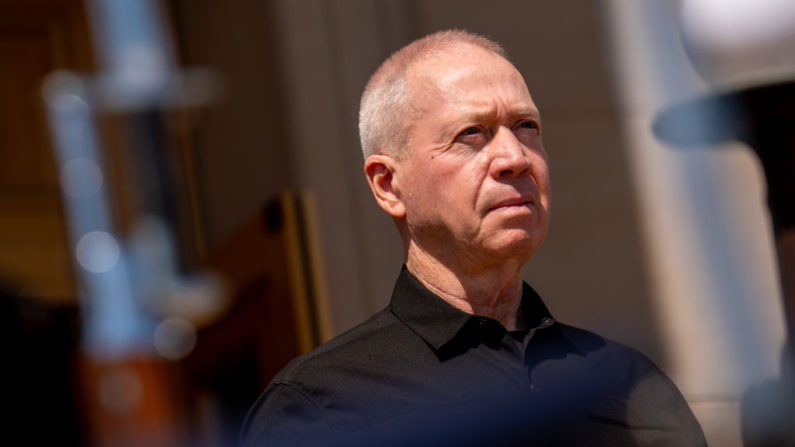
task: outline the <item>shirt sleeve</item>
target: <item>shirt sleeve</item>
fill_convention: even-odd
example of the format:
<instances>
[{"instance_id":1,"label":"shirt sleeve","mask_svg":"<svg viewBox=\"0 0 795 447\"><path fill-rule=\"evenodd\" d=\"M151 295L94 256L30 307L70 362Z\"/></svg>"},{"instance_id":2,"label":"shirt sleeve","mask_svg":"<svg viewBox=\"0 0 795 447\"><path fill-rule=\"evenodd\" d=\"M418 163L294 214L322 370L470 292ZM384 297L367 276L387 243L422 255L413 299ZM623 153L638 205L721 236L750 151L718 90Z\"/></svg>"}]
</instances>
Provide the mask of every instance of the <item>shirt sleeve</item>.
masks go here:
<instances>
[{"instance_id":1,"label":"shirt sleeve","mask_svg":"<svg viewBox=\"0 0 795 447\"><path fill-rule=\"evenodd\" d=\"M270 385L249 412L241 430L240 443L243 447L279 447L283 446L312 447L320 446L329 447L337 445L334 433L327 418L308 396L290 384L284 383L276 383Z\"/></svg>"},{"instance_id":2,"label":"shirt sleeve","mask_svg":"<svg viewBox=\"0 0 795 447\"><path fill-rule=\"evenodd\" d=\"M592 419L613 427L617 424L631 433L632 445L643 446L706 447L707 445L702 429L683 396L671 379L647 358L638 353L638 366L635 372L630 392L621 396L603 396L596 408L590 408L589 415Z\"/></svg>"},{"instance_id":3,"label":"shirt sleeve","mask_svg":"<svg viewBox=\"0 0 795 447\"><path fill-rule=\"evenodd\" d=\"M651 439L642 445L666 445L688 447L706 447L707 443L700 425L682 394L668 376L654 366L657 371L656 375L638 385L635 394L646 399L657 407L666 411L671 417L675 423L667 427L663 424L655 427L655 418L650 417L648 422L653 428L667 428L667 430L660 430L655 435L655 430L648 430L644 434ZM630 405L630 410L634 406Z\"/></svg>"}]
</instances>

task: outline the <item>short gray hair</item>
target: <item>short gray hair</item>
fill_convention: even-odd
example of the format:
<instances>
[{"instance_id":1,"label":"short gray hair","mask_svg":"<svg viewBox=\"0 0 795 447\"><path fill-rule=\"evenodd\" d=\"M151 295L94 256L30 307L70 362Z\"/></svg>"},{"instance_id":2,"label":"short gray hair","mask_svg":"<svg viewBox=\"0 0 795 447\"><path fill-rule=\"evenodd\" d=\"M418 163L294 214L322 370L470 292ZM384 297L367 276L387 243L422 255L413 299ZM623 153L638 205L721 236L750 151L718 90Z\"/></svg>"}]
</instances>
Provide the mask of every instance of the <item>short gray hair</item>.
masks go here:
<instances>
[{"instance_id":1,"label":"short gray hair","mask_svg":"<svg viewBox=\"0 0 795 447\"><path fill-rule=\"evenodd\" d=\"M507 54L500 44L480 35L462 30L453 29L434 33L413 42L394 53L379 67L369 80L361 99L359 117L359 132L364 159L371 155L380 153L387 154L399 159L403 157L410 146L410 129L414 119L415 110L412 103L412 98L407 79L410 68L430 55L448 50L460 44L469 44L477 46L507 59Z\"/></svg>"}]
</instances>

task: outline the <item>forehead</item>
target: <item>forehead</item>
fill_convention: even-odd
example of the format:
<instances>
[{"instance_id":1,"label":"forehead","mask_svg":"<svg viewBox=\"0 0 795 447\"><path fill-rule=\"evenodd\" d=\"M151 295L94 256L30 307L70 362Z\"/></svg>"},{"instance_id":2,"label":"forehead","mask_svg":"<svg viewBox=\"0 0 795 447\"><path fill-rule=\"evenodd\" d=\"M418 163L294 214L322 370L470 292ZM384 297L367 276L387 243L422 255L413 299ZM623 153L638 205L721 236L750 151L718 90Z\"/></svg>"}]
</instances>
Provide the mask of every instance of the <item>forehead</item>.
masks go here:
<instances>
[{"instance_id":1,"label":"forehead","mask_svg":"<svg viewBox=\"0 0 795 447\"><path fill-rule=\"evenodd\" d=\"M497 103L521 110L536 109L523 78L513 65L502 57L485 49L470 44L462 44L452 48L430 54L411 69L408 79L414 102L415 109L420 112L441 107L451 109L476 107L481 108L490 108Z\"/></svg>"}]
</instances>

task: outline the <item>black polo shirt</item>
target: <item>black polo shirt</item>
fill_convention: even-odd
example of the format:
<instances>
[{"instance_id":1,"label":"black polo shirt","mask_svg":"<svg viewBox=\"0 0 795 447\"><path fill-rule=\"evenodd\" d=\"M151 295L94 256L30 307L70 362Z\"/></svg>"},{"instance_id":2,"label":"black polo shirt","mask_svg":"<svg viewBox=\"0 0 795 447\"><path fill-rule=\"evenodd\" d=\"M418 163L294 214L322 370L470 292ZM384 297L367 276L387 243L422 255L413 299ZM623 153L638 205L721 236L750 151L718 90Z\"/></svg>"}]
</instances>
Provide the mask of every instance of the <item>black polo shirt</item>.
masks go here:
<instances>
[{"instance_id":1,"label":"black polo shirt","mask_svg":"<svg viewBox=\"0 0 795 447\"><path fill-rule=\"evenodd\" d=\"M700 426L676 387L651 361L637 351L587 331L556 322L534 290L525 283L523 291L522 314L527 332L508 333L498 321L461 312L427 289L404 268L397 281L390 305L367 321L292 362L280 372L252 408L243 427L241 439L244 446L468 446L592 445L597 446L706 446Z\"/></svg>"}]
</instances>

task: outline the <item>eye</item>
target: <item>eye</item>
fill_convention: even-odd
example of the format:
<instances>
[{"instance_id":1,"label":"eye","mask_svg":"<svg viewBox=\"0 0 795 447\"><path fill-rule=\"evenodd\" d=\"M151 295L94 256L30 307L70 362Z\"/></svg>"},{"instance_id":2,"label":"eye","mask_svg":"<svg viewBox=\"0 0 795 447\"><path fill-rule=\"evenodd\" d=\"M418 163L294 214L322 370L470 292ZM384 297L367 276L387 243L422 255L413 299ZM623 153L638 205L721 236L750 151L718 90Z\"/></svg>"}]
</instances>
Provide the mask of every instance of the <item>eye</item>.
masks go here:
<instances>
[{"instance_id":1,"label":"eye","mask_svg":"<svg viewBox=\"0 0 795 447\"><path fill-rule=\"evenodd\" d=\"M475 125L470 127L465 128L457 134L453 141L453 145L458 147L463 150L477 150L487 143L488 135L488 130L482 126L478 125Z\"/></svg>"},{"instance_id":2,"label":"eye","mask_svg":"<svg viewBox=\"0 0 795 447\"><path fill-rule=\"evenodd\" d=\"M484 129L479 126L472 126L465 129L459 133L456 137L457 142L470 145L475 144L483 139L484 135Z\"/></svg>"},{"instance_id":3,"label":"eye","mask_svg":"<svg viewBox=\"0 0 795 447\"><path fill-rule=\"evenodd\" d=\"M536 123L531 121L524 121L520 123L518 127L521 128L537 129L538 127Z\"/></svg>"}]
</instances>

